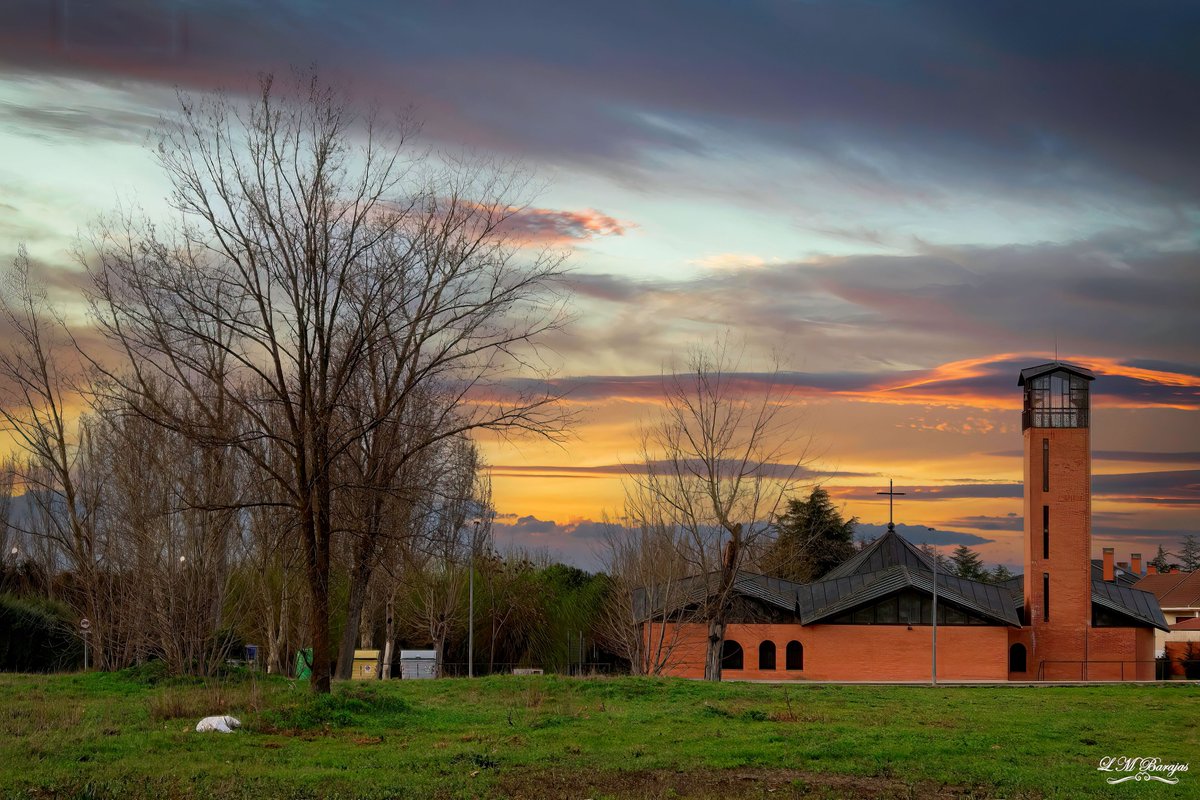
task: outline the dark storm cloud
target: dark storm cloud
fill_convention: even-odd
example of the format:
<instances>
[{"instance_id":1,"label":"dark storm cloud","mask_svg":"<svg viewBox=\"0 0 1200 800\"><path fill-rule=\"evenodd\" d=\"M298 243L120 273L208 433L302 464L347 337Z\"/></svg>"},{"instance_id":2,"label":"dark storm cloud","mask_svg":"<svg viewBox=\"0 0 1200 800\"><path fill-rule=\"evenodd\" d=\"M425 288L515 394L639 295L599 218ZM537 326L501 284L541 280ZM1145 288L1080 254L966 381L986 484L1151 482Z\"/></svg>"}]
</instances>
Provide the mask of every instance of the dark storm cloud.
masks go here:
<instances>
[{"instance_id":1,"label":"dark storm cloud","mask_svg":"<svg viewBox=\"0 0 1200 800\"><path fill-rule=\"evenodd\" d=\"M492 475L507 476L579 477L584 478L648 474L651 468L662 474L672 468L674 462L662 461L628 463L628 465L612 464L589 466L521 465L496 465L490 468ZM782 463L752 463L747 466L762 476L782 479L823 480L831 478L844 478L877 477L877 473L834 471L824 471ZM742 467L741 463L727 462L727 468ZM690 464L684 463L686 467L700 469L701 463Z\"/></svg>"},{"instance_id":2,"label":"dark storm cloud","mask_svg":"<svg viewBox=\"0 0 1200 800\"><path fill-rule=\"evenodd\" d=\"M98 107L54 108L29 107L8 103L0 103L0 127L45 138L74 137L84 136L126 142L141 143L161 118L158 114Z\"/></svg>"},{"instance_id":3,"label":"dark storm cloud","mask_svg":"<svg viewBox=\"0 0 1200 800\"><path fill-rule=\"evenodd\" d=\"M1117 501L1126 501L1157 505L1185 505L1200 504L1200 470L1176 470L1103 475L1092 475L1092 496ZM1023 484L1016 482L1006 483L1002 482L992 483L978 482L932 486L895 486L896 490L905 492L905 502L971 499L1022 498ZM835 489L838 499L860 501L878 501L875 489L870 487L852 487ZM968 523L964 520L958 520L965 527Z\"/></svg>"},{"instance_id":4,"label":"dark storm cloud","mask_svg":"<svg viewBox=\"0 0 1200 800\"><path fill-rule=\"evenodd\" d=\"M976 546L993 542L994 540L973 534L948 530L943 530L917 525L900 524L895 525L897 532L910 542L918 544L928 544L937 546L958 545ZM887 524L870 524L861 522L856 524L855 531L856 538L863 540L877 538L887 531Z\"/></svg>"},{"instance_id":5,"label":"dark storm cloud","mask_svg":"<svg viewBox=\"0 0 1200 800\"><path fill-rule=\"evenodd\" d=\"M1014 513L1001 516L987 515L976 515L960 517L949 522L950 525L972 528L979 530L998 531L1023 531L1023 517Z\"/></svg>"},{"instance_id":6,"label":"dark storm cloud","mask_svg":"<svg viewBox=\"0 0 1200 800\"><path fill-rule=\"evenodd\" d=\"M1005 4L945 2L637 2L625 0L594 7L557 2L391 4L383 2L136 2L132 0L9 0L0 14L0 62L25 70L176 82L200 88L241 80L254 70L319 59L323 68L349 76L357 93L414 101L439 136L524 155L580 161L637 160L646 149L705 149L689 129L715 126L749 139L810 153L881 185L893 180L860 151L864 145L912 161L939 162L1017 191L1047 191L1058 183L1110 185L1108 175L1163 197L1195 197L1200 188L1200 163L1192 155L1200 134L1200 107L1193 101L1200 72L1192 33L1200 24L1200 6L1163 0Z\"/></svg>"},{"instance_id":7,"label":"dark storm cloud","mask_svg":"<svg viewBox=\"0 0 1200 800\"><path fill-rule=\"evenodd\" d=\"M642 279L611 274L576 274L572 278L578 297L596 303L599 312L612 307L621 324L607 333L599 325L584 345L593 347L609 333L623 341L636 329L649 342L668 321L704 323L733 318L749 337L768 344L784 341L801 351L831 356L870 354L883 362L911 362L911 353L947 360L1004 349L1013 352L1046 352L1057 341L1064 353L1078 352L1120 359L1128 369L1096 386L1098 395L1142 396L1147 403L1195 405L1198 377L1196 344L1200 335L1200 248L1194 240L1180 247L1163 243L1183 230L1154 235L1130 231L1108 233L1070 243L990 247L937 247L912 256L865 255L702 271L680 280ZM957 387L964 392L1012 392L1010 367L1030 365L1013 362L986 376L972 376ZM1135 377L1146 370L1171 372L1188 379L1181 385L1152 385ZM945 382L939 389L952 392L956 387ZM1145 352L1158 353L1159 359L1146 360Z\"/></svg>"}]
</instances>

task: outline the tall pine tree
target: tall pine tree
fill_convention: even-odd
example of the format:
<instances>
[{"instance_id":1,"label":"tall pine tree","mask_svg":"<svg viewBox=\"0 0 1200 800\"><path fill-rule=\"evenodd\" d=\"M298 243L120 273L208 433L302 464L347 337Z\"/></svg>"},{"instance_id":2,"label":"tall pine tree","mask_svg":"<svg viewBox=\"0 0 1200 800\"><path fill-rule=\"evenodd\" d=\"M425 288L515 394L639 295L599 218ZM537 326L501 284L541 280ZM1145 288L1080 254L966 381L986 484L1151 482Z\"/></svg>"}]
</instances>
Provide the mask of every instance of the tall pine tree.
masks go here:
<instances>
[{"instance_id":1,"label":"tall pine tree","mask_svg":"<svg viewBox=\"0 0 1200 800\"><path fill-rule=\"evenodd\" d=\"M1189 534L1185 536L1179 555L1182 570L1189 572L1193 572L1200 568L1200 544L1194 534Z\"/></svg>"},{"instance_id":2,"label":"tall pine tree","mask_svg":"<svg viewBox=\"0 0 1200 800\"><path fill-rule=\"evenodd\" d=\"M959 545L953 552L950 558L954 574L959 577L974 580L985 580L987 572L983 564L980 554L964 545Z\"/></svg>"},{"instance_id":3,"label":"tall pine tree","mask_svg":"<svg viewBox=\"0 0 1200 800\"><path fill-rule=\"evenodd\" d=\"M855 553L853 538L857 517L845 521L826 490L817 485L806 500L790 499L785 513L778 517L775 524L776 538L764 556L764 567L769 574L798 582L816 581Z\"/></svg>"}]
</instances>

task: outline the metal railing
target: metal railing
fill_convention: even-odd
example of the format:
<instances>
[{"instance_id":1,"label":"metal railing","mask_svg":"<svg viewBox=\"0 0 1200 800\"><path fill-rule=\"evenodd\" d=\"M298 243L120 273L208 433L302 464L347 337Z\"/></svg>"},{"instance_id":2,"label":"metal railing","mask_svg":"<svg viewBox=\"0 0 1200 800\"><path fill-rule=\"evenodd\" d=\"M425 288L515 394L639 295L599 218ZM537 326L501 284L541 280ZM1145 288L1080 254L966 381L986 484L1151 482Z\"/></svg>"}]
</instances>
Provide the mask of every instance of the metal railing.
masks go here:
<instances>
[{"instance_id":1,"label":"metal railing","mask_svg":"<svg viewBox=\"0 0 1200 800\"><path fill-rule=\"evenodd\" d=\"M1200 680L1200 660L1165 659L1161 658L1152 660L1044 660L1039 663L1036 681L1095 682L1112 682L1132 680Z\"/></svg>"},{"instance_id":2,"label":"metal railing","mask_svg":"<svg viewBox=\"0 0 1200 800\"><path fill-rule=\"evenodd\" d=\"M1062 408L1060 409L1025 409L1022 414L1022 424L1023 430L1031 427L1040 428L1086 428L1089 424L1089 409Z\"/></svg>"},{"instance_id":3,"label":"metal railing","mask_svg":"<svg viewBox=\"0 0 1200 800\"><path fill-rule=\"evenodd\" d=\"M553 674L583 676L596 675L607 675L619 670L614 664L602 662L587 662L553 667L549 666L535 667L528 664L508 663L498 663L491 666L476 664L474 670L474 676L512 674L516 671L531 669L541 669L544 674ZM441 677L466 677L468 673L468 666L466 662L442 662Z\"/></svg>"}]
</instances>

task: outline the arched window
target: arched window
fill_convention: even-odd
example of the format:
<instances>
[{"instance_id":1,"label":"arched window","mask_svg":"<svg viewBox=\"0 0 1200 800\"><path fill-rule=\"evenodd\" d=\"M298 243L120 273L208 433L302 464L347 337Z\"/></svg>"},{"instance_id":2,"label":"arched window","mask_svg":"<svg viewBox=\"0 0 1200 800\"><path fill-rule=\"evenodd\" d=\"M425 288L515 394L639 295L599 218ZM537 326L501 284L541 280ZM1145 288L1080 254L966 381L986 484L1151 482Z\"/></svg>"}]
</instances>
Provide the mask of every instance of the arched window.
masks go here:
<instances>
[{"instance_id":1,"label":"arched window","mask_svg":"<svg viewBox=\"0 0 1200 800\"><path fill-rule=\"evenodd\" d=\"M786 645L786 670L803 670L803 648L801 643L793 640Z\"/></svg>"},{"instance_id":2,"label":"arched window","mask_svg":"<svg viewBox=\"0 0 1200 800\"><path fill-rule=\"evenodd\" d=\"M761 670L776 670L776 647L773 641L763 641L759 646L758 668Z\"/></svg>"},{"instance_id":3,"label":"arched window","mask_svg":"<svg viewBox=\"0 0 1200 800\"><path fill-rule=\"evenodd\" d=\"M744 667L744 655L742 646L734 640L727 639L723 642L722 655L722 669L737 670L742 670Z\"/></svg>"},{"instance_id":4,"label":"arched window","mask_svg":"<svg viewBox=\"0 0 1200 800\"><path fill-rule=\"evenodd\" d=\"M1009 672L1027 672L1027 651L1025 646L1019 642L1010 646L1009 659Z\"/></svg>"}]
</instances>

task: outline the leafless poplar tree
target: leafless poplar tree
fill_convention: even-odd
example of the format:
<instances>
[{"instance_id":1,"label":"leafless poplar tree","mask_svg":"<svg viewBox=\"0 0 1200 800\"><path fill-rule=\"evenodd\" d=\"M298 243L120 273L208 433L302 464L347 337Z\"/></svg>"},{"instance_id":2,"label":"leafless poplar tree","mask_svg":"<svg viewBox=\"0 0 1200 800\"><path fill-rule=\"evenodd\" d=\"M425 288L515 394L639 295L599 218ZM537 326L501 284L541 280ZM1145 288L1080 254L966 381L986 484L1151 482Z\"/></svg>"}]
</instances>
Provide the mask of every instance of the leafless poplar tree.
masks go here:
<instances>
[{"instance_id":1,"label":"leafless poplar tree","mask_svg":"<svg viewBox=\"0 0 1200 800\"><path fill-rule=\"evenodd\" d=\"M658 418L643 431L642 464L629 475L635 489L628 493L631 523L638 527L670 526L681 556L691 571L711 583L701 602L699 617L708 626L705 678L719 681L726 621L734 580L741 565L761 544L781 503L801 485L809 442L800 436L795 421L787 418L788 395L778 380L778 370L748 385L738 373L740 358L724 335L710 349L693 349L685 372L675 372L664 379L665 400Z\"/></svg>"},{"instance_id":2,"label":"leafless poplar tree","mask_svg":"<svg viewBox=\"0 0 1200 800\"><path fill-rule=\"evenodd\" d=\"M105 602L103 563L106 545L97 535L98 492L96 471L87 469L84 453L91 445L87 426L79 423L77 404L86 404L80 371L75 351L61 318L52 311L45 292L33 282L27 250L21 245L8 276L0 302L1 320L10 340L0 350L0 421L24 454L18 471L26 494L34 503L33 521L26 533L40 539L52 573L60 556L73 574L75 589L68 598L76 612L91 619L98 666L108 665L112 650L108 640L115 634L111 604Z\"/></svg>"},{"instance_id":3,"label":"leafless poplar tree","mask_svg":"<svg viewBox=\"0 0 1200 800\"><path fill-rule=\"evenodd\" d=\"M405 126L385 131L373 116L361 117L314 77L281 92L268 76L247 108L218 95L197 101L182 96L180 119L165 124L155 153L170 182L178 221L165 229L126 213L94 235L92 307L101 327L127 357L121 369L95 365L136 402L136 412L205 446L236 448L278 489L268 502L293 518L307 579L314 691L329 691L330 582L337 462L377 430L404 416L415 397L444 396L435 425L406 443L407 454L478 428L557 434L563 421L554 397L542 394L486 399L487 385L530 364L538 335L563 323L563 299L554 292L561 258L548 254L521 257L504 235L504 222L520 209L524 184L518 174L462 163L441 167L404 149ZM365 403L355 379L374 362L383 365L396 379ZM263 458L263 440L284 458ZM197 414L181 414L176 394Z\"/></svg>"},{"instance_id":4,"label":"leafless poplar tree","mask_svg":"<svg viewBox=\"0 0 1200 800\"><path fill-rule=\"evenodd\" d=\"M679 527L661 519L647 518L654 499L646 498L651 502L631 502L630 507L639 511L625 518L629 525L607 522L601 556L606 574L610 577L611 585L600 619L600 633L607 648L629 661L633 674L659 675L669 662L685 624L697 621L693 612L684 607L689 565L682 555L689 542L679 541ZM625 487L636 494L640 485L635 483Z\"/></svg>"}]
</instances>

